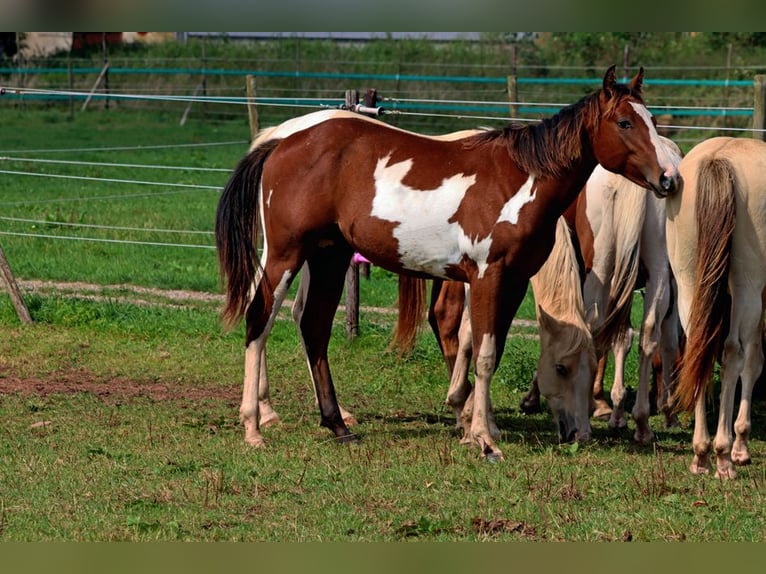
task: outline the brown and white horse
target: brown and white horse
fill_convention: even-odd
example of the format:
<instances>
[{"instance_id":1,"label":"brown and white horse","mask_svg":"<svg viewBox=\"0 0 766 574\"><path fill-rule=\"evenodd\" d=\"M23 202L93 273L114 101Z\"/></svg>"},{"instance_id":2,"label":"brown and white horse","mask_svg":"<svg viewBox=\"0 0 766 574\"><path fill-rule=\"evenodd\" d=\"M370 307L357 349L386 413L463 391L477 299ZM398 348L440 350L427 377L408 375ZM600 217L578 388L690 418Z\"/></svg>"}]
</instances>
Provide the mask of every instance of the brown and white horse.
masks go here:
<instances>
[{"instance_id":1,"label":"brown and white horse","mask_svg":"<svg viewBox=\"0 0 766 574\"><path fill-rule=\"evenodd\" d=\"M613 66L606 72L601 89L538 124L490 131L458 141L439 141L357 118L329 120L256 147L237 166L221 196L216 215L216 245L227 294L223 317L228 324L246 318L245 382L240 413L247 443L257 446L263 443L259 422L258 388L262 353L275 317L295 274L307 263L308 286L300 326L303 343L318 399L322 425L330 429L341 442L354 440L340 414L327 356L332 320L341 296L346 269L354 250L388 271L469 283L476 379L470 439L492 460L502 457L488 425L490 379L503 352L506 335L531 276L541 267L553 245L556 221L577 194L598 162L662 196L675 190L679 174L662 146L641 94L643 69L627 85L616 83ZM263 254L259 257L256 248L259 230L263 238Z\"/></svg>"},{"instance_id":2,"label":"brown and white horse","mask_svg":"<svg viewBox=\"0 0 766 574\"><path fill-rule=\"evenodd\" d=\"M763 316L766 290L766 142L743 138L717 137L700 142L688 153L679 166L684 181L678 195L667 201L667 239L669 258L677 281L679 314L687 338L677 388L678 405L687 410L694 409L693 461L689 469L696 474L709 472L711 445L716 457L716 476L720 478L736 478L735 466L751 463L747 442L751 430L750 407L753 387L761 372L764 360L762 346ZM721 388L718 425L712 444L707 430L705 404L712 387L715 358L719 357ZM737 419L732 421L736 386L739 378L741 382L741 397ZM732 424L736 437L732 440Z\"/></svg>"}]
</instances>

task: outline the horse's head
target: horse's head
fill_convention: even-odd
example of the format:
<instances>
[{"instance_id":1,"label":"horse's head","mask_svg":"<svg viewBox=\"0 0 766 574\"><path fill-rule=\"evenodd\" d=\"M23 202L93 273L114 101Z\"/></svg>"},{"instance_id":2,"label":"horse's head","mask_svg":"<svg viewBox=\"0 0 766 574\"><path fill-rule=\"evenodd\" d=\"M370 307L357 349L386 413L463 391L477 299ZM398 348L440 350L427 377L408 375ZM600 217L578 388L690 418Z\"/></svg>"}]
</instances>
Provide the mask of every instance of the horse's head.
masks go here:
<instances>
[{"instance_id":1,"label":"horse's head","mask_svg":"<svg viewBox=\"0 0 766 574\"><path fill-rule=\"evenodd\" d=\"M540 326L541 352L538 363L537 378L540 392L550 406L562 442L586 441L590 438L591 430L589 419L592 388L597 366L595 352L590 335L586 327L556 319L538 307L538 318Z\"/></svg>"},{"instance_id":2,"label":"horse's head","mask_svg":"<svg viewBox=\"0 0 766 574\"><path fill-rule=\"evenodd\" d=\"M665 145L656 131L655 120L642 100L643 67L627 85L617 83L615 77L615 67L611 66L605 74L602 88L598 94L599 116L593 136L593 146L597 161L608 170L620 174L642 187L653 190L658 197L666 197L677 189L680 177L677 167L681 159L680 154L670 146Z\"/></svg>"}]
</instances>

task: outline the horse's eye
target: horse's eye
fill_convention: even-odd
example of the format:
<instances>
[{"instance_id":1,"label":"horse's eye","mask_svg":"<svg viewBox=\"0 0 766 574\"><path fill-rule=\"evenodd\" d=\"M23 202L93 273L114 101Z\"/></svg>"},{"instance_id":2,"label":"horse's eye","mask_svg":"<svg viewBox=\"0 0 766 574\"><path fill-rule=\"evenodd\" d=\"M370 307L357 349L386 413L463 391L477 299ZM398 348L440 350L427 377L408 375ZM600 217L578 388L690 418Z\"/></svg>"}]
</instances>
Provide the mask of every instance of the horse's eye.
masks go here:
<instances>
[{"instance_id":1,"label":"horse's eye","mask_svg":"<svg viewBox=\"0 0 766 574\"><path fill-rule=\"evenodd\" d=\"M558 375L563 377L567 376L568 372L568 370L566 366L562 364L555 364L555 369Z\"/></svg>"},{"instance_id":2,"label":"horse's eye","mask_svg":"<svg viewBox=\"0 0 766 574\"><path fill-rule=\"evenodd\" d=\"M632 128L632 123L628 120L619 120L617 123L619 128L625 130Z\"/></svg>"}]
</instances>

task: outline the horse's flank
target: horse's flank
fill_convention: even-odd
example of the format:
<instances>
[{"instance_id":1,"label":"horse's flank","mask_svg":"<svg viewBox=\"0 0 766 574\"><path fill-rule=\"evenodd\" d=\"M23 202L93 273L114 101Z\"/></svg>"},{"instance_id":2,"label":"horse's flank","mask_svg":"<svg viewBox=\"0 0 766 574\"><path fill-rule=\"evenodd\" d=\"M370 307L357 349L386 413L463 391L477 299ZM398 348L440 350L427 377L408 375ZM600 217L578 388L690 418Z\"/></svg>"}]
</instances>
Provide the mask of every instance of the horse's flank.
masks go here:
<instances>
[{"instance_id":1,"label":"horse's flank","mask_svg":"<svg viewBox=\"0 0 766 574\"><path fill-rule=\"evenodd\" d=\"M602 267L609 272L598 279L609 281L608 297L603 309L599 308L588 310L596 315L591 324L595 346L603 352L609 349L615 340L624 335L624 331L630 327L630 317L633 295L639 271L640 239L646 211L646 197L644 191L622 177L609 173L599 166L593 174L600 173L606 178L608 192L604 193L597 187L601 195L597 200L607 203L602 208L602 222L596 240L602 246L598 249L601 257L608 257L608 261L594 261L594 267ZM597 273L590 276L588 280L592 280L602 271L597 269ZM586 294L590 289L586 285Z\"/></svg>"}]
</instances>

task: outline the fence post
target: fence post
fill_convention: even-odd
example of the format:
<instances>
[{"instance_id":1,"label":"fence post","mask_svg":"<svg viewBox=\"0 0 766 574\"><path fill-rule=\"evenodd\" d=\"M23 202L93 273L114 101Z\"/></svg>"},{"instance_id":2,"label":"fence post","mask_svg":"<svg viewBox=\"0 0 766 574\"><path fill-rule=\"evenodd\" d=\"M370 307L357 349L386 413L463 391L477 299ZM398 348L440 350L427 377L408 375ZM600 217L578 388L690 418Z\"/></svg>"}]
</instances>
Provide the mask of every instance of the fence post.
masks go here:
<instances>
[{"instance_id":1,"label":"fence post","mask_svg":"<svg viewBox=\"0 0 766 574\"><path fill-rule=\"evenodd\" d=\"M33 322L26 306L21 296L19 289L1 246L0 247L0 278L5 285L7 289L18 316L22 323L29 324Z\"/></svg>"},{"instance_id":2,"label":"fence post","mask_svg":"<svg viewBox=\"0 0 766 574\"><path fill-rule=\"evenodd\" d=\"M510 107L509 107L511 119L515 119L517 115L517 109L516 102L518 101L517 80L516 75L509 75L507 78L507 83L508 95L510 103Z\"/></svg>"},{"instance_id":3,"label":"fence post","mask_svg":"<svg viewBox=\"0 0 766 574\"><path fill-rule=\"evenodd\" d=\"M352 260L346 273L345 294L345 300L346 322L345 326L347 339L353 339L358 335L359 329L359 266ZM346 90L345 95L345 105L347 109L352 109L358 102L358 92L355 90Z\"/></svg>"},{"instance_id":4,"label":"fence post","mask_svg":"<svg viewBox=\"0 0 766 574\"><path fill-rule=\"evenodd\" d=\"M766 141L766 132L763 130L766 129L766 75L754 75L754 104L753 123L752 127L753 131L753 138Z\"/></svg>"},{"instance_id":5,"label":"fence post","mask_svg":"<svg viewBox=\"0 0 766 574\"><path fill-rule=\"evenodd\" d=\"M247 106L251 136L251 142L256 138L259 128L258 114L255 101L255 77L252 75L246 75L246 93L248 100Z\"/></svg>"}]
</instances>

